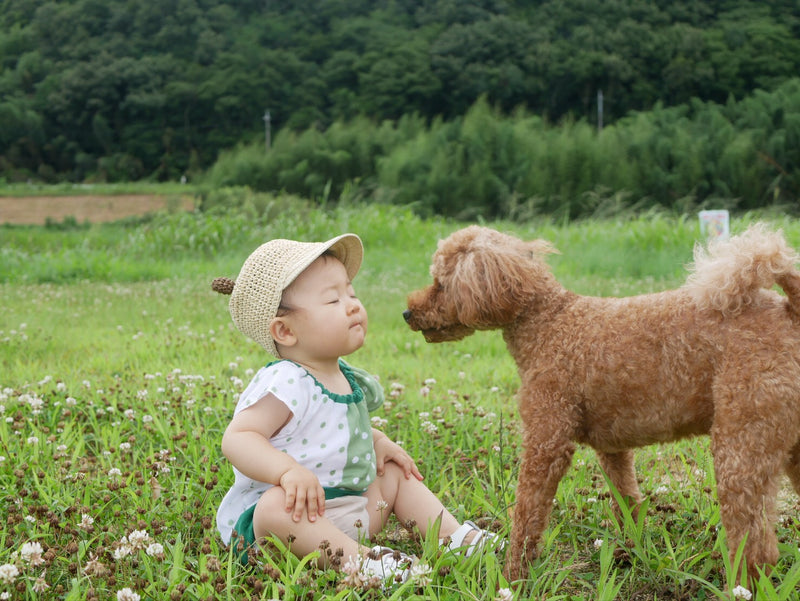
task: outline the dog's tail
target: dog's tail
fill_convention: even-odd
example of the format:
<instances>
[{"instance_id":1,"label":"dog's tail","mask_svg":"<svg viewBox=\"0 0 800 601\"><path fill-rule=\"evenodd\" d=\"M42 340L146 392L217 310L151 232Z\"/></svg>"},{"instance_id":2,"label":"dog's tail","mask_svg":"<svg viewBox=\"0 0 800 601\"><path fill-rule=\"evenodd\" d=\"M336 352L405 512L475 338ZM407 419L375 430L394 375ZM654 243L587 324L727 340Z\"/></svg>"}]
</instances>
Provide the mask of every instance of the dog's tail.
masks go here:
<instances>
[{"instance_id":1,"label":"dog's tail","mask_svg":"<svg viewBox=\"0 0 800 601\"><path fill-rule=\"evenodd\" d=\"M692 296L699 307L718 311L727 316L739 314L747 307L757 303L763 289L778 285L783 289L793 310L800 315L800 272L796 268L800 255L788 245L780 231L770 231L762 224L755 224L740 235L710 243L707 250L696 244L691 274L684 287Z\"/></svg>"}]
</instances>

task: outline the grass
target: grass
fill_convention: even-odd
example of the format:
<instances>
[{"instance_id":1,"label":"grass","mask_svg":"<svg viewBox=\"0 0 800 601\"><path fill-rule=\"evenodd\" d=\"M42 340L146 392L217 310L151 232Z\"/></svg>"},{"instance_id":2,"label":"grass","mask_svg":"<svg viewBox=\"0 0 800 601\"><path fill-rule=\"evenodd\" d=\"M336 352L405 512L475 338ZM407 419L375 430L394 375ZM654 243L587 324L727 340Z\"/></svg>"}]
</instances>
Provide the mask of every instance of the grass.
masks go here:
<instances>
[{"instance_id":1,"label":"grass","mask_svg":"<svg viewBox=\"0 0 800 601\"><path fill-rule=\"evenodd\" d=\"M263 568L242 567L218 539L214 523L216 509L233 476L218 447L240 390L267 357L232 327L224 298L210 291L209 280L218 275L234 276L245 256L259 243L273 236L320 240L351 230L364 238L367 259L355 283L371 317L368 343L350 360L379 375L391 398L377 414L387 422L383 429L413 453L430 486L459 519L480 519L507 537L513 510L520 437L514 398L518 378L498 332L482 332L457 343L429 345L405 327L401 316L407 292L428 283L428 262L438 239L461 225L441 220L423 221L398 208L348 207L326 211L276 198L264 215L160 215L153 219L82 228L79 232L41 228L1 228L0 401L0 484L4 521L0 536L0 599L125 599L125 588L142 599L383 599L381 592L348 589L334 571L323 572L279 549L263 556ZM648 503L641 522L627 517L619 527L610 512L611 494L590 449L580 448L559 490L540 558L513 593L516 599L731 599L725 580L727 553L714 496L713 469L706 439L641 449L636 463ZM563 254L552 256L553 271L568 287L586 294L627 295L679 285L699 232L695 220L653 214L604 222L495 224L498 228L552 240ZM393 523L379 541L416 554L431 567L430 581L410 583L386 592L393 599L497 599L509 585L502 577L502 559L489 555L458 563L438 552L434 540L421 540ZM800 576L797 497L785 490L781 497L781 559L773 577L761 577L754 592L768 599L793 598ZM772 217L795 245L800 241L800 224ZM756 216L743 216L732 223L738 231Z\"/></svg>"}]
</instances>

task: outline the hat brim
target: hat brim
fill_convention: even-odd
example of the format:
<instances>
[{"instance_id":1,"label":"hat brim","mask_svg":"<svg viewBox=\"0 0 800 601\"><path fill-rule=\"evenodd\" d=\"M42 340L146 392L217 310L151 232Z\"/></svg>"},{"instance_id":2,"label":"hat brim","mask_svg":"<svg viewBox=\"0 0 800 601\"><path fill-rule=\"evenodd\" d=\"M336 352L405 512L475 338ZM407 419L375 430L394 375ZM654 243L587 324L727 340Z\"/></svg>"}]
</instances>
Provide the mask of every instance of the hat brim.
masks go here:
<instances>
[{"instance_id":1,"label":"hat brim","mask_svg":"<svg viewBox=\"0 0 800 601\"><path fill-rule=\"evenodd\" d=\"M360 268L363 260L363 246L361 240L356 234L347 233L331 239L326 242L315 244L313 248L294 264L293 268L286 276L283 283L284 289L290 285L311 263L328 251L344 264L349 280L353 280Z\"/></svg>"}]
</instances>

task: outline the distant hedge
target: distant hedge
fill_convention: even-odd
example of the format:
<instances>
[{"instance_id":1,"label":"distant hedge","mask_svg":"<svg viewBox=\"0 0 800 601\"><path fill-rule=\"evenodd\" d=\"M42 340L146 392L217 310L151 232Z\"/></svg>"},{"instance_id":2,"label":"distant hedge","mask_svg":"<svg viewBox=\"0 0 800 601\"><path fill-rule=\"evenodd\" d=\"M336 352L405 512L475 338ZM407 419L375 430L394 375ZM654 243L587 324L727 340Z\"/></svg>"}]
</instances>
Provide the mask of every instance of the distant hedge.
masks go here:
<instances>
[{"instance_id":1,"label":"distant hedge","mask_svg":"<svg viewBox=\"0 0 800 601\"><path fill-rule=\"evenodd\" d=\"M281 190L325 202L338 200L344 195L413 206L418 213L459 217L518 218L541 213L573 218L622 209L658 207L685 210L706 206L743 210L779 205L794 213L800 199L800 79L793 79L771 93L759 92L740 101L722 105L697 101L681 106L634 113L599 131L583 120L554 126L538 117L521 112L508 116L490 107L484 99L476 103L463 118L427 124L415 117L377 124L362 118L348 123L337 123L323 132L313 128L299 134L281 133L268 153L261 145L244 146L223 155L207 175L207 183L216 186L247 186L259 191Z\"/></svg>"}]
</instances>

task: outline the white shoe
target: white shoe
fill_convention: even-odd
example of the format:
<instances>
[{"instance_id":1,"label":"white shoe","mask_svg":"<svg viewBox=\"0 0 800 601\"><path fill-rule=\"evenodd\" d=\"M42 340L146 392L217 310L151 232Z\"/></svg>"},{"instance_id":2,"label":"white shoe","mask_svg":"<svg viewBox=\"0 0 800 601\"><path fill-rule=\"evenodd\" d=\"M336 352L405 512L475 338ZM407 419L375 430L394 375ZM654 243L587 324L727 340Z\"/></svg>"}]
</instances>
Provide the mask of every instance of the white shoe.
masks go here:
<instances>
[{"instance_id":1,"label":"white shoe","mask_svg":"<svg viewBox=\"0 0 800 601\"><path fill-rule=\"evenodd\" d=\"M484 549L495 550L501 550L505 546L505 542L498 535L479 528L476 524L471 521L467 520L448 537L443 538L439 540L440 545L451 551L469 558L476 551L483 551ZM465 542L465 539L470 532L474 532L474 535L469 542Z\"/></svg>"},{"instance_id":2,"label":"white shoe","mask_svg":"<svg viewBox=\"0 0 800 601\"><path fill-rule=\"evenodd\" d=\"M374 546L367 555L362 564L360 570L362 574L368 577L377 577L383 580L391 579L396 582L401 583L406 581L409 577L411 573L411 568L416 561L415 557L387 547Z\"/></svg>"}]
</instances>

